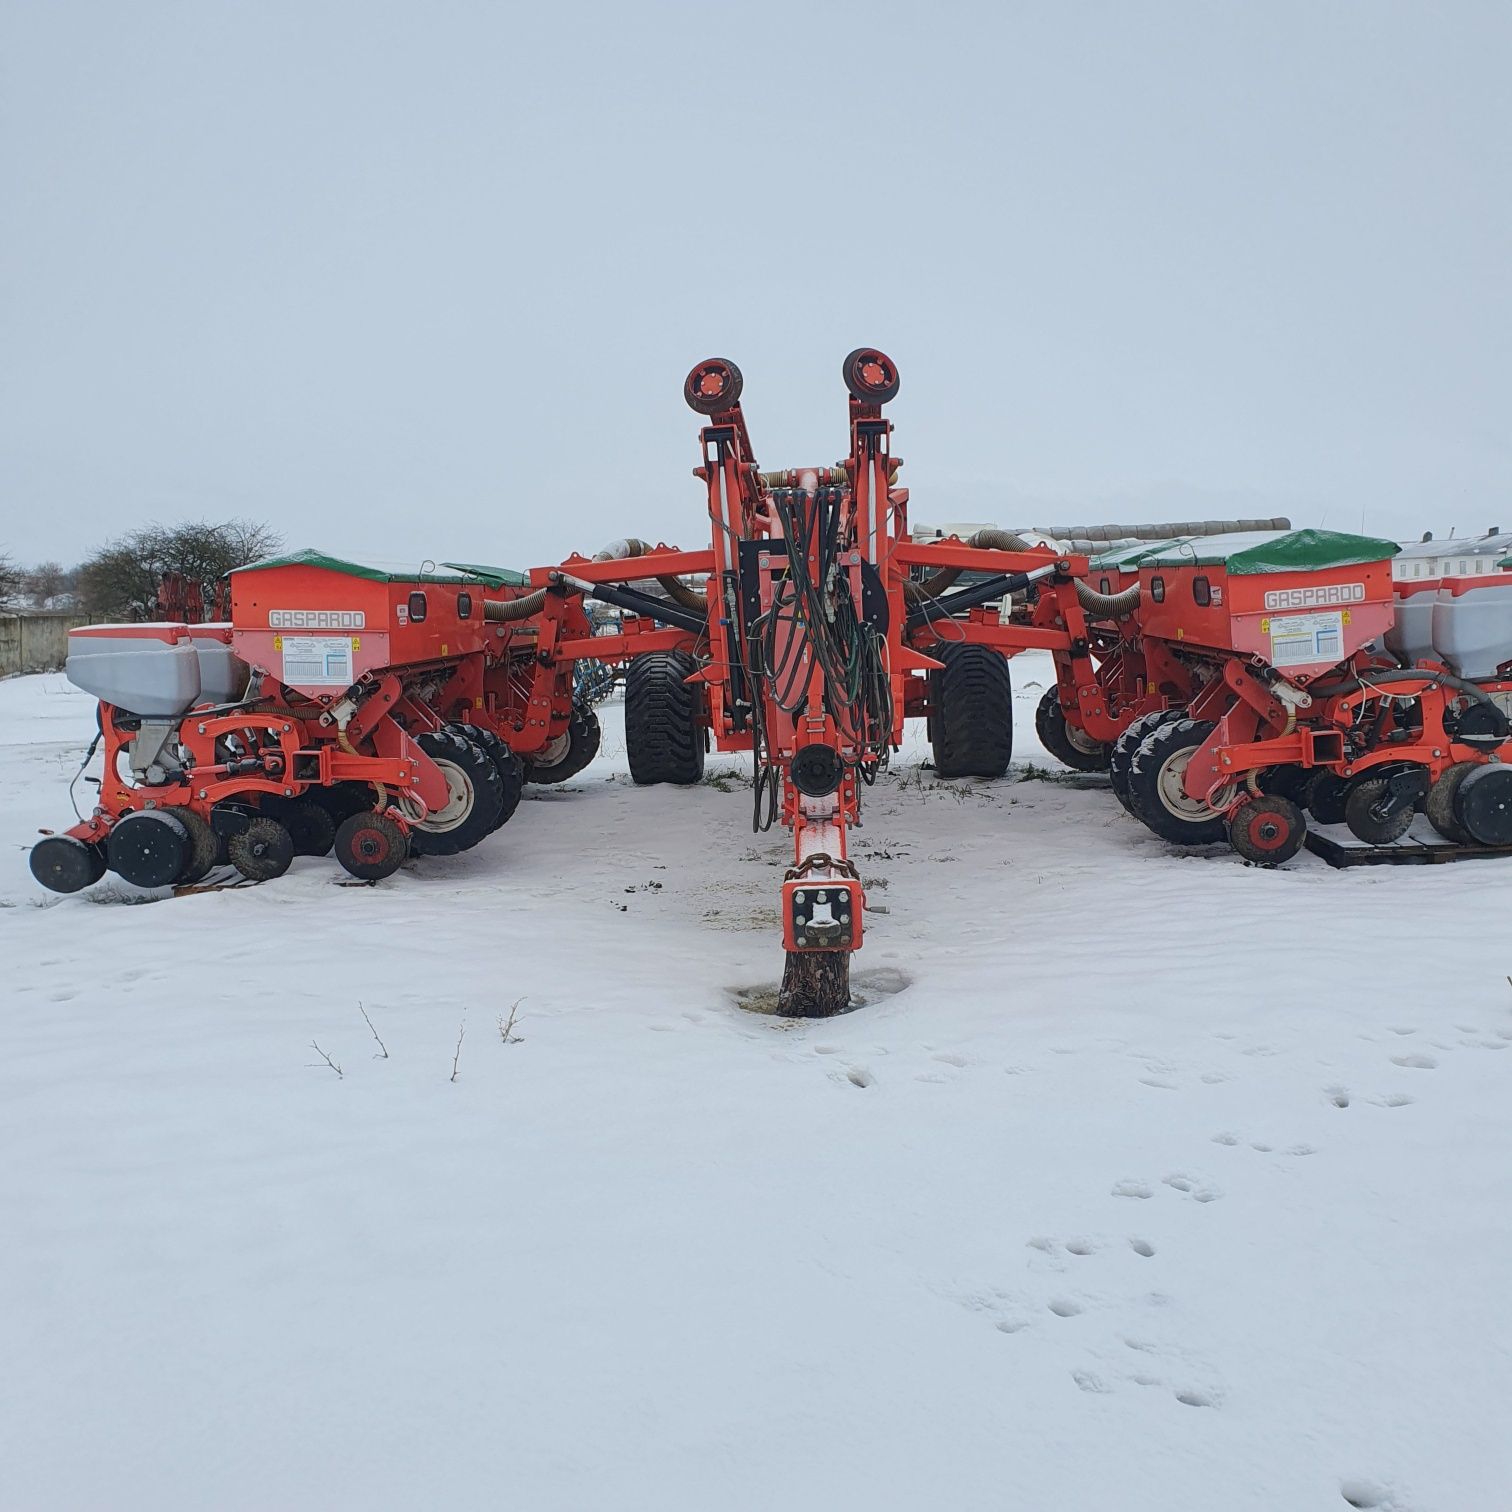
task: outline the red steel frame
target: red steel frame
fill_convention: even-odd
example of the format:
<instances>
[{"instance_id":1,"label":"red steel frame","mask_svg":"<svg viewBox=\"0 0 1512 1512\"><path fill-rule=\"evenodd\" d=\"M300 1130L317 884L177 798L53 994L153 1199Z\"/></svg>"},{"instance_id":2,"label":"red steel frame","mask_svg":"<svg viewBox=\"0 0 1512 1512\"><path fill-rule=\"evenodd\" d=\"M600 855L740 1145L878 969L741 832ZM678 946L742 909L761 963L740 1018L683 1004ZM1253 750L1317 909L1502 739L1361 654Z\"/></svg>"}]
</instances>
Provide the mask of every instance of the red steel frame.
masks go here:
<instances>
[{"instance_id":1,"label":"red steel frame","mask_svg":"<svg viewBox=\"0 0 1512 1512\"><path fill-rule=\"evenodd\" d=\"M1088 571L1085 557L1065 558L1044 547L1021 552L970 547L958 541L912 542L907 523L908 490L894 483L900 463L891 452L892 426L881 409L896 391L896 368L882 353L866 349L848 358L849 450L842 464L760 472L739 398L741 377L733 365L715 358L693 369L684 394L707 419L700 432L701 463L694 473L705 483L711 536L709 548L687 552L664 546L628 560L590 562L581 556L531 572L531 585L561 592L663 577L707 576L707 616L699 628L655 628L650 618L628 620L620 636L558 640L555 654L617 661L652 650L685 650L697 655L708 730L719 751L752 750L755 728L764 730L780 783L779 815L794 835L794 863L783 883L784 945L788 951L852 952L862 944L863 886L848 853L848 828L858 819L862 784L858 767L869 744L898 748L905 718L929 712L928 674L942 665L930 652L943 641L978 644L1008 656L1029 648L1047 649L1075 663L1084 682L1094 681L1088 627L1074 585ZM775 583L796 546L817 570L817 539L785 541L776 502L783 495L811 504L825 491L839 514L838 588L861 607L867 580L880 585L885 601L884 647L892 710L891 729L867 729L863 712L836 701L814 656L807 659L807 699L796 715L777 705L770 683L746 662L741 596L741 544L772 543L771 552L756 547L761 609L770 608ZM1038 585L1038 600L1026 618L1005 622L998 608L975 607L910 626L907 583L916 567L1027 576ZM793 779L793 761L811 745L826 745L844 758L844 775L832 794L807 796ZM555 613L549 600L542 621Z\"/></svg>"}]
</instances>

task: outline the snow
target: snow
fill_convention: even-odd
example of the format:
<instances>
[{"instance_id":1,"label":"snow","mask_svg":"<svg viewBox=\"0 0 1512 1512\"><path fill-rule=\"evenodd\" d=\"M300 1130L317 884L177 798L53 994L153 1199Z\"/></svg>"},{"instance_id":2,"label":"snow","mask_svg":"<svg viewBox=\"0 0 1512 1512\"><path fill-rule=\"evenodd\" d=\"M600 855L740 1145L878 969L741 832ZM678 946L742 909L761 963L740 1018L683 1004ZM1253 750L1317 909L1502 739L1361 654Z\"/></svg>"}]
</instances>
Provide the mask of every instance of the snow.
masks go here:
<instances>
[{"instance_id":1,"label":"snow","mask_svg":"<svg viewBox=\"0 0 1512 1512\"><path fill-rule=\"evenodd\" d=\"M858 968L873 1001L839 1020L798 1024L747 1011L735 994L776 983L776 906L786 836L752 836L741 770L688 791L632 787L613 705L600 760L564 790L532 789L512 823L467 857L423 860L377 888L341 887L334 861L302 860L276 884L133 905L119 882L60 900L34 886L24 860L36 828L68 821L67 784L92 730L94 702L54 676L0 683L0 954L5 970L0 1056L0 1508L23 1509L913 1508L1463 1512L1512 1504L1509 1134L1512 1130L1511 872L1502 862L1334 872L1310 855L1265 873L1219 849L1177 853L1124 816L1096 778L1045 779L1031 719L1049 664L1019 658L1017 763L1002 783L937 783L916 742L872 793L855 849L875 904Z\"/></svg>"}]
</instances>

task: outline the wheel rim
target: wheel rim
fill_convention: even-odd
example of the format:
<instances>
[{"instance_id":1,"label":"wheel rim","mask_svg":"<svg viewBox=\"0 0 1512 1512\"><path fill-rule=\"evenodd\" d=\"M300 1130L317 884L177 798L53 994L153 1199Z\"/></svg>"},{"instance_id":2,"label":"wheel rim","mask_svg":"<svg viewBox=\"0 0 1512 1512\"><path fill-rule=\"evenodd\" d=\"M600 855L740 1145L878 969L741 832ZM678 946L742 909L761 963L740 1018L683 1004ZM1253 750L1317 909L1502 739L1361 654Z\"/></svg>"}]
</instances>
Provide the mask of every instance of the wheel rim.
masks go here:
<instances>
[{"instance_id":1,"label":"wheel rim","mask_svg":"<svg viewBox=\"0 0 1512 1512\"><path fill-rule=\"evenodd\" d=\"M1253 848L1263 852L1273 852L1284 848L1290 838L1290 828L1283 819L1271 812L1262 812L1250 816L1245 828L1246 837Z\"/></svg>"},{"instance_id":2,"label":"wheel rim","mask_svg":"<svg viewBox=\"0 0 1512 1512\"><path fill-rule=\"evenodd\" d=\"M1169 813L1186 822L1197 823L1218 817L1224 806L1224 800L1233 794L1233 786L1229 785L1219 791L1211 802L1202 802L1191 797L1184 789L1184 779L1193 751L1188 748L1173 753L1162 763L1156 782L1156 789L1162 804Z\"/></svg>"},{"instance_id":3,"label":"wheel rim","mask_svg":"<svg viewBox=\"0 0 1512 1512\"><path fill-rule=\"evenodd\" d=\"M546 744L535 758L533 764L543 767L555 766L566 758L571 748L571 731L563 733Z\"/></svg>"},{"instance_id":4,"label":"wheel rim","mask_svg":"<svg viewBox=\"0 0 1512 1512\"><path fill-rule=\"evenodd\" d=\"M428 833L446 833L464 823L471 812L475 801L475 793L470 777L461 767L445 759L432 757L445 778L448 791L448 801L442 808L428 814L418 827Z\"/></svg>"},{"instance_id":5,"label":"wheel rim","mask_svg":"<svg viewBox=\"0 0 1512 1512\"><path fill-rule=\"evenodd\" d=\"M387 858L389 848L385 836L377 828L359 830L353 837L352 848L355 856L365 863L381 862Z\"/></svg>"},{"instance_id":6,"label":"wheel rim","mask_svg":"<svg viewBox=\"0 0 1512 1512\"><path fill-rule=\"evenodd\" d=\"M1103 743L1096 740L1087 733L1082 727L1066 722L1064 726L1066 737L1073 749L1086 756L1097 756L1103 749Z\"/></svg>"}]
</instances>

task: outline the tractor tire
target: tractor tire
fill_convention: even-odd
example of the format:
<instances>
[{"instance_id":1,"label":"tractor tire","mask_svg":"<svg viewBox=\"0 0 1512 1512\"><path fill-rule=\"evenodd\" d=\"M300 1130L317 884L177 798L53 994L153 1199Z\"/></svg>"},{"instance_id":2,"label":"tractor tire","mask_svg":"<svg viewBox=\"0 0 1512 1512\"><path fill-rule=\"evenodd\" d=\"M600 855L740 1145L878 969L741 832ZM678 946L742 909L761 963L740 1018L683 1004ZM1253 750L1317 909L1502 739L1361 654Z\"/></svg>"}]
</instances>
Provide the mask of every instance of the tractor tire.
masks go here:
<instances>
[{"instance_id":1,"label":"tractor tire","mask_svg":"<svg viewBox=\"0 0 1512 1512\"><path fill-rule=\"evenodd\" d=\"M99 846L65 835L53 835L40 840L30 851L29 865L35 879L50 890L59 893L74 893L100 880L106 870L105 858Z\"/></svg>"},{"instance_id":2,"label":"tractor tire","mask_svg":"<svg viewBox=\"0 0 1512 1512\"><path fill-rule=\"evenodd\" d=\"M1390 778L1383 776L1364 778L1351 782L1345 804L1345 822L1351 833L1365 844L1376 846L1389 844L1402 836L1411 826L1416 810L1412 805L1383 819L1374 812L1375 806L1390 791Z\"/></svg>"},{"instance_id":3,"label":"tractor tire","mask_svg":"<svg viewBox=\"0 0 1512 1512\"><path fill-rule=\"evenodd\" d=\"M1012 756L1013 716L1011 673L1007 658L987 647L959 643L936 646L932 653L944 666L930 673L931 720L930 735L936 773L946 779L971 777L998 778L1006 773Z\"/></svg>"},{"instance_id":4,"label":"tractor tire","mask_svg":"<svg viewBox=\"0 0 1512 1512\"><path fill-rule=\"evenodd\" d=\"M1236 807L1227 819L1227 833L1233 849L1246 861L1257 866L1272 867L1282 864L1298 853L1306 839L1306 823L1302 810L1294 801L1278 795L1262 795L1247 799Z\"/></svg>"},{"instance_id":5,"label":"tractor tire","mask_svg":"<svg viewBox=\"0 0 1512 1512\"><path fill-rule=\"evenodd\" d=\"M1181 710L1166 709L1148 712L1135 720L1121 733L1113 745L1109 764L1110 786L1120 805L1129 813L1133 812L1129 795L1129 777L1133 758L1143 740L1159 726L1181 717Z\"/></svg>"},{"instance_id":6,"label":"tractor tire","mask_svg":"<svg viewBox=\"0 0 1512 1512\"><path fill-rule=\"evenodd\" d=\"M394 874L409 854L409 844L401 827L388 816L371 811L364 811L349 816L338 828L333 847L337 861L350 875L363 881L376 882Z\"/></svg>"},{"instance_id":7,"label":"tractor tire","mask_svg":"<svg viewBox=\"0 0 1512 1512\"><path fill-rule=\"evenodd\" d=\"M126 814L112 827L107 844L109 867L128 882L146 888L169 886L177 881L192 857L188 830L175 815L162 810L143 810Z\"/></svg>"},{"instance_id":8,"label":"tractor tire","mask_svg":"<svg viewBox=\"0 0 1512 1512\"><path fill-rule=\"evenodd\" d=\"M268 816L276 819L288 829L294 844L296 856L321 857L330 853L338 821L324 805L307 796L296 799L272 797L263 799L262 808Z\"/></svg>"},{"instance_id":9,"label":"tractor tire","mask_svg":"<svg viewBox=\"0 0 1512 1512\"><path fill-rule=\"evenodd\" d=\"M526 770L523 762L494 731L479 726L461 725L449 725L448 729L479 746L491 759L499 774L501 786L501 810L494 827L499 828L511 818L519 805L526 780Z\"/></svg>"},{"instance_id":10,"label":"tractor tire","mask_svg":"<svg viewBox=\"0 0 1512 1512\"><path fill-rule=\"evenodd\" d=\"M1113 749L1110 745L1092 739L1080 726L1068 722L1057 688L1051 687L1046 691L1036 710L1036 732L1044 748L1063 765L1074 771L1091 772L1109 769Z\"/></svg>"},{"instance_id":11,"label":"tractor tire","mask_svg":"<svg viewBox=\"0 0 1512 1512\"><path fill-rule=\"evenodd\" d=\"M177 881L179 885L192 885L203 880L221 859L221 840L204 817L190 808L179 806L163 810L174 815L186 829L190 845L189 857Z\"/></svg>"},{"instance_id":12,"label":"tractor tire","mask_svg":"<svg viewBox=\"0 0 1512 1512\"><path fill-rule=\"evenodd\" d=\"M1454 764L1447 768L1431 786L1425 804L1425 812L1431 826L1445 839L1457 845L1466 845L1472 843L1470 835L1461 824L1455 814L1455 799L1459 785L1469 773L1477 768L1481 763L1467 761Z\"/></svg>"},{"instance_id":13,"label":"tractor tire","mask_svg":"<svg viewBox=\"0 0 1512 1512\"><path fill-rule=\"evenodd\" d=\"M257 817L229 839L228 848L231 863L244 878L258 882L273 881L287 872L295 854L294 840L289 830L275 818Z\"/></svg>"},{"instance_id":14,"label":"tractor tire","mask_svg":"<svg viewBox=\"0 0 1512 1512\"><path fill-rule=\"evenodd\" d=\"M695 658L684 652L650 652L632 658L626 675L625 724L627 753L632 780L639 786L666 783L687 786L701 781L705 763L704 732L699 723L699 693L685 680L699 669Z\"/></svg>"},{"instance_id":15,"label":"tractor tire","mask_svg":"<svg viewBox=\"0 0 1512 1512\"><path fill-rule=\"evenodd\" d=\"M503 804L503 785L498 769L489 754L478 745L446 730L424 732L415 743L439 766L448 783L448 804L411 826L410 848L416 855L453 855L474 847L497 828Z\"/></svg>"},{"instance_id":16,"label":"tractor tire","mask_svg":"<svg viewBox=\"0 0 1512 1512\"><path fill-rule=\"evenodd\" d=\"M1196 802L1181 791L1182 779L1191 756L1210 737L1215 725L1182 717L1157 727L1141 742L1131 762L1129 784L1131 810L1152 832L1173 843L1187 845L1207 844L1228 838L1222 809Z\"/></svg>"},{"instance_id":17,"label":"tractor tire","mask_svg":"<svg viewBox=\"0 0 1512 1512\"><path fill-rule=\"evenodd\" d=\"M591 708L574 703L566 732L552 745L560 750L548 748L551 759L547 761L526 763L525 780L537 784L552 784L566 781L587 767L596 756L600 747L602 734L598 717Z\"/></svg>"},{"instance_id":18,"label":"tractor tire","mask_svg":"<svg viewBox=\"0 0 1512 1512\"><path fill-rule=\"evenodd\" d=\"M1327 770L1316 774L1308 784L1305 795L1307 808L1316 822L1321 825L1337 825L1345 822L1345 812L1349 791L1349 781Z\"/></svg>"}]
</instances>

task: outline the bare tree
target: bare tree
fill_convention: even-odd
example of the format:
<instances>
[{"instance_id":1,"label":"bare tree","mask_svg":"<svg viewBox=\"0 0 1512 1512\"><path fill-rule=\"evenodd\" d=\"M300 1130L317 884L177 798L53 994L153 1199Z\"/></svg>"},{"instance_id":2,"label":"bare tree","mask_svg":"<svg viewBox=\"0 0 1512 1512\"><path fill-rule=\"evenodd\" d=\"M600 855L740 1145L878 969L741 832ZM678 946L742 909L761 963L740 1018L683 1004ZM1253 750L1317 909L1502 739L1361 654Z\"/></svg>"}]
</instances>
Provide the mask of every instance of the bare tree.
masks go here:
<instances>
[{"instance_id":1,"label":"bare tree","mask_svg":"<svg viewBox=\"0 0 1512 1512\"><path fill-rule=\"evenodd\" d=\"M278 549L282 539L268 526L240 519L214 524L202 521L170 528L157 525L143 527L107 544L79 568L79 589L85 608L92 614L112 618L138 620L149 619L160 613L159 597L165 578L175 575L208 604L214 600L216 582L227 573Z\"/></svg>"},{"instance_id":2,"label":"bare tree","mask_svg":"<svg viewBox=\"0 0 1512 1512\"><path fill-rule=\"evenodd\" d=\"M14 563L8 556L0 554L0 609L6 608L21 586L21 575Z\"/></svg>"},{"instance_id":3,"label":"bare tree","mask_svg":"<svg viewBox=\"0 0 1512 1512\"><path fill-rule=\"evenodd\" d=\"M38 564L25 575L24 588L34 609L47 609L54 606L54 601L62 597L66 588L66 575L61 565L54 560Z\"/></svg>"}]
</instances>

